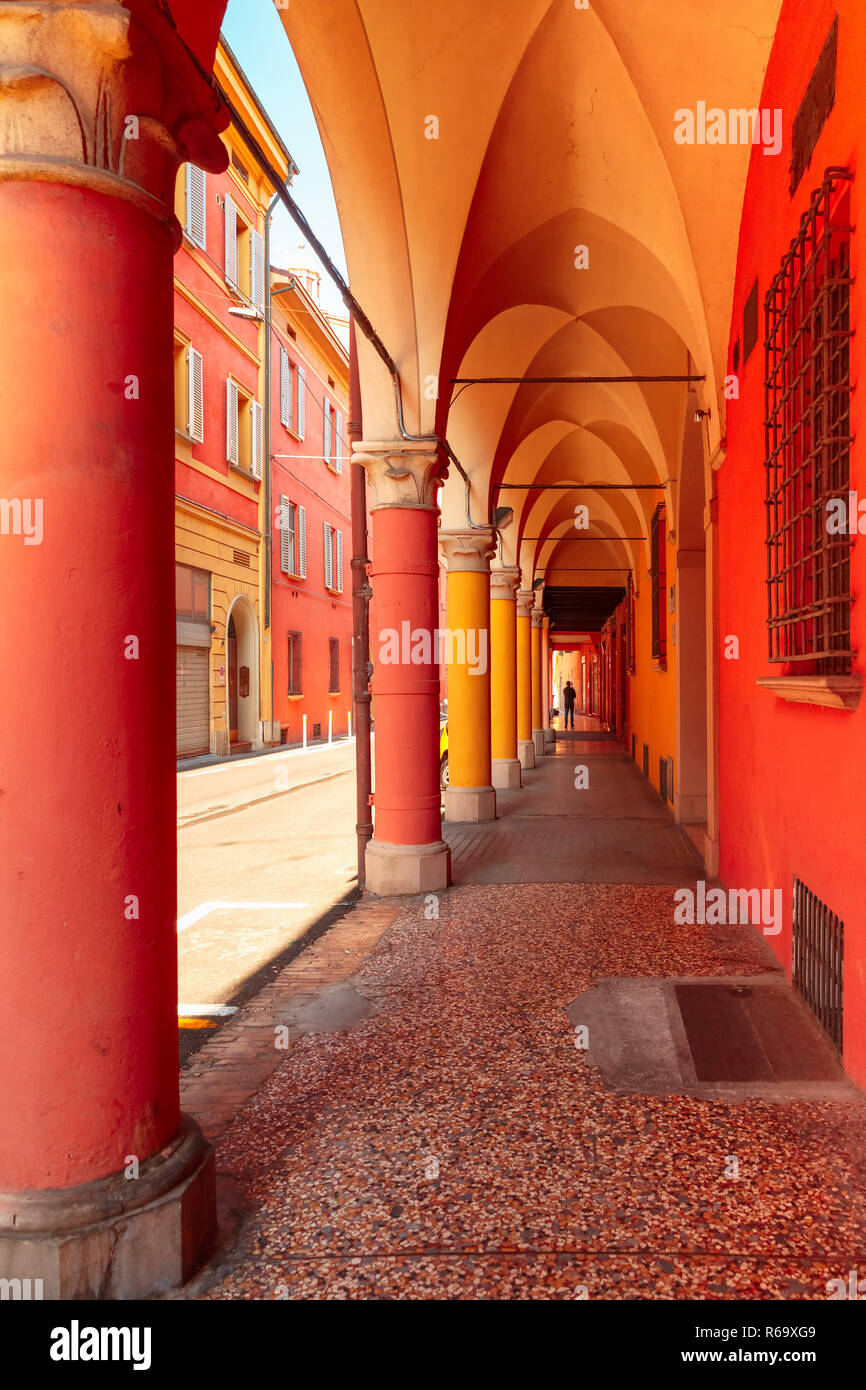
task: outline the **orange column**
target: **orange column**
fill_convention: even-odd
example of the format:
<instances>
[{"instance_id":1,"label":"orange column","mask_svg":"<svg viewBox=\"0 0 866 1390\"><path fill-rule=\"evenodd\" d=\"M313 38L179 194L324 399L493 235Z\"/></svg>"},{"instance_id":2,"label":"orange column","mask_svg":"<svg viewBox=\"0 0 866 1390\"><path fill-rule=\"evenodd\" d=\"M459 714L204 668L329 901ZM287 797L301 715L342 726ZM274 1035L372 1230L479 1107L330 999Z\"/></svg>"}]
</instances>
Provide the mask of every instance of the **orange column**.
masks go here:
<instances>
[{"instance_id":1,"label":"orange column","mask_svg":"<svg viewBox=\"0 0 866 1390\"><path fill-rule=\"evenodd\" d=\"M170 108L174 140L212 169L225 165L210 91L189 69L173 37L160 53L122 6L38 6L3 6L3 62L30 78L6 85L0 148L0 320L3 324L0 406L4 435L0 489L14 523L0 534L3 610L0 626L0 721L4 734L0 832L1 969L0 976L0 1276L42 1278L45 1298L138 1297L182 1282L211 1247L215 1232L213 1157L197 1126L179 1111L177 1059L173 469L173 250L180 236L171 204L177 155L160 117ZM128 113L141 113L131 139Z\"/></svg>"},{"instance_id":2,"label":"orange column","mask_svg":"<svg viewBox=\"0 0 866 1390\"><path fill-rule=\"evenodd\" d=\"M491 780L490 638L490 561L497 549L491 528L477 528L439 533L439 542L447 562L447 629L445 642L448 678L449 785L444 796L446 822L475 823L496 819L496 795Z\"/></svg>"},{"instance_id":3,"label":"orange column","mask_svg":"<svg viewBox=\"0 0 866 1390\"><path fill-rule=\"evenodd\" d=\"M436 490L445 470L435 450L424 452L419 444L400 440L381 443L360 442L353 457L365 467L372 496L372 593L370 632L373 667L372 691L375 726L374 767L374 835L365 852L367 889L381 895L414 894L446 888L450 880L450 851L441 834L441 799L439 786L438 513Z\"/></svg>"},{"instance_id":4,"label":"orange column","mask_svg":"<svg viewBox=\"0 0 866 1390\"><path fill-rule=\"evenodd\" d=\"M491 726L492 784L498 790L520 789L521 785L521 765L517 754L516 591L520 581L520 570L512 567L490 569L491 682Z\"/></svg>"},{"instance_id":5,"label":"orange column","mask_svg":"<svg viewBox=\"0 0 866 1390\"><path fill-rule=\"evenodd\" d=\"M545 755L543 720L542 628L544 617L542 610L537 606L531 614L531 671L532 693L532 737L536 759Z\"/></svg>"},{"instance_id":6,"label":"orange column","mask_svg":"<svg viewBox=\"0 0 866 1390\"><path fill-rule=\"evenodd\" d=\"M517 727L518 755L523 769L535 768L535 751L532 736L532 655L531 616L534 603L534 591L520 589L517 595Z\"/></svg>"}]
</instances>

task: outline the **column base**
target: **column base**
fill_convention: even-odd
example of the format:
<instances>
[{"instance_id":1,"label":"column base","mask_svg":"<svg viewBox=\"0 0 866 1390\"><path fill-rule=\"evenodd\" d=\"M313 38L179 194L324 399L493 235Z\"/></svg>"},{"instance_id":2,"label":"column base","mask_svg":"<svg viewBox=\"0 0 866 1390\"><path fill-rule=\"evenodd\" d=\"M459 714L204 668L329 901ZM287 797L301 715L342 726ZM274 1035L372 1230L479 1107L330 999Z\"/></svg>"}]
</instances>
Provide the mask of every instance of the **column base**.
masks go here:
<instances>
[{"instance_id":1,"label":"column base","mask_svg":"<svg viewBox=\"0 0 866 1390\"><path fill-rule=\"evenodd\" d=\"M555 752L556 738L556 731L549 727L543 730L545 747L544 752L548 754Z\"/></svg>"},{"instance_id":2,"label":"column base","mask_svg":"<svg viewBox=\"0 0 866 1390\"><path fill-rule=\"evenodd\" d=\"M493 759L491 764L492 772L491 781L495 790L507 790L520 789L522 784L520 759L513 759Z\"/></svg>"},{"instance_id":3,"label":"column base","mask_svg":"<svg viewBox=\"0 0 866 1390\"><path fill-rule=\"evenodd\" d=\"M720 842L705 832L704 841L704 861L705 871L709 877L718 877L720 865Z\"/></svg>"},{"instance_id":4,"label":"column base","mask_svg":"<svg viewBox=\"0 0 866 1390\"><path fill-rule=\"evenodd\" d=\"M496 819L496 792L492 785L484 787L459 787L452 784L445 790L444 803L444 818L447 823L477 823Z\"/></svg>"},{"instance_id":5,"label":"column base","mask_svg":"<svg viewBox=\"0 0 866 1390\"><path fill-rule=\"evenodd\" d=\"M518 758L523 769L533 769L535 766L535 747L532 738L528 740L518 740Z\"/></svg>"},{"instance_id":6,"label":"column base","mask_svg":"<svg viewBox=\"0 0 866 1390\"><path fill-rule=\"evenodd\" d=\"M446 889L451 882L450 872L451 854L450 847L443 841L420 845L398 845L381 842L374 838L368 842L365 857L366 886L369 891L380 896L416 895Z\"/></svg>"},{"instance_id":7,"label":"column base","mask_svg":"<svg viewBox=\"0 0 866 1390\"><path fill-rule=\"evenodd\" d=\"M22 1193L0 1193L0 1274L5 1280L41 1280L40 1296L47 1300L139 1300L183 1285L213 1251L217 1230L214 1152L194 1120L183 1114L176 1137L163 1151L143 1162L137 1179L127 1179L123 1172L69 1189L30 1190Z\"/></svg>"},{"instance_id":8,"label":"column base","mask_svg":"<svg viewBox=\"0 0 866 1390\"><path fill-rule=\"evenodd\" d=\"M536 760L545 755L545 731L542 729L533 729L532 734L532 738Z\"/></svg>"}]
</instances>

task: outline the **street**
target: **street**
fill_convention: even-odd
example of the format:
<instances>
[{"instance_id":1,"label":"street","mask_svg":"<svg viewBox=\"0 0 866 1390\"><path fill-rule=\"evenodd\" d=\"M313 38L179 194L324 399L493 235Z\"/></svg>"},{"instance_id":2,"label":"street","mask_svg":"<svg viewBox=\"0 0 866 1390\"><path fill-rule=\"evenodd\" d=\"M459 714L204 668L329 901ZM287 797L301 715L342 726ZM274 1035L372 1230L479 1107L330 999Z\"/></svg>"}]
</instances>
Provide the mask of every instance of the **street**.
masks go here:
<instances>
[{"instance_id":1,"label":"street","mask_svg":"<svg viewBox=\"0 0 866 1390\"><path fill-rule=\"evenodd\" d=\"M339 917L356 894L354 741L283 752L178 773L178 890L179 1040L181 1062L296 952L303 937L317 927L324 929Z\"/></svg>"}]
</instances>

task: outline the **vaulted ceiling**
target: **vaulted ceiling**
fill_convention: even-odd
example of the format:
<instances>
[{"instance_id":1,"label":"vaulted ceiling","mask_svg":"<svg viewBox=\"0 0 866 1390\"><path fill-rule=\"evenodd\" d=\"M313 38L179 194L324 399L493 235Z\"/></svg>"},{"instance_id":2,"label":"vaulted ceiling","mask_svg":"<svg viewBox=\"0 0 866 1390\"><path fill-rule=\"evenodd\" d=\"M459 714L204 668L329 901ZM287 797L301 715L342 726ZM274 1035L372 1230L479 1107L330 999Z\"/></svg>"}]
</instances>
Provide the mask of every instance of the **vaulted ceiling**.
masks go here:
<instances>
[{"instance_id":1,"label":"vaulted ceiling","mask_svg":"<svg viewBox=\"0 0 866 1390\"><path fill-rule=\"evenodd\" d=\"M495 505L513 506L515 519L503 534L502 563L521 563L525 582L542 575L551 586L621 584L615 568L644 573L649 519L659 499L667 499L669 528L695 529L704 499L706 465L724 434L724 379L740 211L751 146L676 144L675 111L702 102L725 109L757 106L781 0L653 0L592 0L585 10L567 0L444 0L427 7L396 0L328 0L328 4L292 5L281 13L317 116L341 217L352 288L399 366L409 431L445 435L471 477L471 514L481 521ZM365 342L360 351L365 438L396 437L392 383ZM452 385L454 378L675 376L693 381ZM465 512L462 481L452 470L443 494L443 525L460 526ZM590 529L576 533L573 522L576 504L589 507ZM695 425L698 407L711 413Z\"/></svg>"}]
</instances>

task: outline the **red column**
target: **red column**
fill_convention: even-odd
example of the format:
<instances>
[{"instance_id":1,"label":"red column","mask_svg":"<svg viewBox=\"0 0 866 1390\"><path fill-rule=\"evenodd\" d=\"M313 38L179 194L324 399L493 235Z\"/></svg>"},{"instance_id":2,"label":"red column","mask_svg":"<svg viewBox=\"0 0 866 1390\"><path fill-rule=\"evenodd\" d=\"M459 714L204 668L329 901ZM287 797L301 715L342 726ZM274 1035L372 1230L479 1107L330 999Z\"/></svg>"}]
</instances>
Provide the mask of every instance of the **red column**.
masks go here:
<instances>
[{"instance_id":1,"label":"red column","mask_svg":"<svg viewBox=\"0 0 866 1390\"><path fill-rule=\"evenodd\" d=\"M175 776L171 753L174 707L174 575L172 419L163 405L172 395L172 246L165 227L130 205L90 191L35 183L0 184L4 247L0 263L0 321L16 328L4 341L0 396L4 435L3 495L35 500L42 512L42 543L0 535L0 571L6 596L0 632L0 722L5 730L0 825L0 900L4 904L3 969L0 975L0 1070L9 1083L0 1117L0 1188L64 1187L116 1172L130 1152L146 1158L166 1143L177 1129L175 886Z\"/></svg>"},{"instance_id":2,"label":"red column","mask_svg":"<svg viewBox=\"0 0 866 1390\"><path fill-rule=\"evenodd\" d=\"M0 1274L43 1277L46 1297L137 1296L181 1281L213 1241L213 1159L197 1128L179 1113L177 1065L175 878L172 262L177 230L169 204L176 165L154 116L172 81L154 66L153 38L140 35L123 6L67 20L60 5L37 27L5 23L4 37L15 60L60 66L85 131L101 119L86 106L109 80L134 84L136 104L104 111L100 168L87 161L74 126L57 125L56 106L38 104L51 82L22 87L18 97L34 149L0 165L0 320L7 328L0 349L0 411L4 434L0 495L0 580L3 590L0 630L0 720L4 741L0 799L0 890L3 970L0 974ZM199 130L201 162L223 159L216 134ZM128 110L141 113L136 145L126 150L122 126ZM174 91L175 115L186 108Z\"/></svg>"},{"instance_id":3,"label":"red column","mask_svg":"<svg viewBox=\"0 0 866 1390\"><path fill-rule=\"evenodd\" d=\"M450 851L442 839L439 776L439 670L436 634L439 627L438 560L436 487L443 470L436 453L423 453L419 445L400 442L358 444L354 458L365 466L374 500L372 508L373 562L371 570L372 597L370 630L374 732L374 835L366 850L367 888L380 895L434 891L447 886L450 879Z\"/></svg>"}]
</instances>

